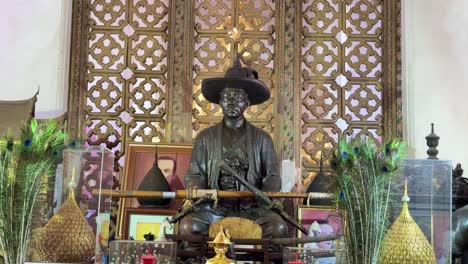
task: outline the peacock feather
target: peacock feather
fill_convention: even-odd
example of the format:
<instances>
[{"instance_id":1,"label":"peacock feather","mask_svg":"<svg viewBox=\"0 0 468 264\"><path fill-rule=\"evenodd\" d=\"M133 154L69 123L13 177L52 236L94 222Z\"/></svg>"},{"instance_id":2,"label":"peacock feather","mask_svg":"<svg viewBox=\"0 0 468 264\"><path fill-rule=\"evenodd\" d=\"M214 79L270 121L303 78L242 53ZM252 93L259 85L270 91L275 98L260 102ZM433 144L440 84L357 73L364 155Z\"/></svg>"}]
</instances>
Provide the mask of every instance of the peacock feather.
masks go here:
<instances>
[{"instance_id":1,"label":"peacock feather","mask_svg":"<svg viewBox=\"0 0 468 264\"><path fill-rule=\"evenodd\" d=\"M344 225L343 229L348 263L359 264L375 263L378 255L383 236L388 227L389 206L392 201L390 194L396 187L394 183L399 162L404 156L406 152L404 142L394 139L384 144L378 145L372 140L367 138L356 138L349 141L341 140L337 149L332 153L331 165L335 175L330 180L329 190L335 195L335 201L341 211Z\"/></svg>"},{"instance_id":2,"label":"peacock feather","mask_svg":"<svg viewBox=\"0 0 468 264\"><path fill-rule=\"evenodd\" d=\"M32 119L28 125L22 128L21 136L21 140L15 140L10 137L4 137L0 139L0 251L2 252L5 264L9 264L24 263L27 251L28 242L30 235L33 212L37 198L43 187L44 180L53 174L56 163L60 160L67 136L64 132L58 129L54 120L49 121L39 125L36 120Z\"/></svg>"}]
</instances>

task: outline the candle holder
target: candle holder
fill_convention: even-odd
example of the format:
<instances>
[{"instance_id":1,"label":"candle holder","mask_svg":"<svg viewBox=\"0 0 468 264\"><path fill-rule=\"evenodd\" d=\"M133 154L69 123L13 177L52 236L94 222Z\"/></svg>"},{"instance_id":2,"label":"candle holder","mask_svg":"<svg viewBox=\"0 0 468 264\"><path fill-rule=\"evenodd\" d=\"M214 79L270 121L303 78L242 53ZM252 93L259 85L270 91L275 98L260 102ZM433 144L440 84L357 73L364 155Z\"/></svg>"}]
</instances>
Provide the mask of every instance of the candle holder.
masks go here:
<instances>
[{"instance_id":1,"label":"candle holder","mask_svg":"<svg viewBox=\"0 0 468 264\"><path fill-rule=\"evenodd\" d=\"M150 247L147 247L146 251L146 255L143 255L141 258L142 263L145 264L155 264L155 262L157 259L156 257L151 254L151 250Z\"/></svg>"}]
</instances>

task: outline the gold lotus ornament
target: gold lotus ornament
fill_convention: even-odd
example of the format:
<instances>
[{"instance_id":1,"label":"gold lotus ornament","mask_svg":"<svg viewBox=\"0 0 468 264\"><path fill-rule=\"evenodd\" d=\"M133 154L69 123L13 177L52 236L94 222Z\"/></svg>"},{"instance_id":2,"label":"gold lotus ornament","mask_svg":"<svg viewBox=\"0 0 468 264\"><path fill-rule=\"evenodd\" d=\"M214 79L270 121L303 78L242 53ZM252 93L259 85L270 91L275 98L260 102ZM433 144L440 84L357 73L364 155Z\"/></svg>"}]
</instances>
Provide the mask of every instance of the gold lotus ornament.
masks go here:
<instances>
[{"instance_id":1,"label":"gold lotus ornament","mask_svg":"<svg viewBox=\"0 0 468 264\"><path fill-rule=\"evenodd\" d=\"M405 189L403 199L402 197L403 205L402 210L399 216L389 229L384 239L383 245L380 251L378 263L381 264L435 264L436 262L435 255L432 247L421 230L412 217L409 211L408 206L409 198L407 194L407 182L405 182Z\"/></svg>"},{"instance_id":2,"label":"gold lotus ornament","mask_svg":"<svg viewBox=\"0 0 468 264\"><path fill-rule=\"evenodd\" d=\"M236 262L235 261L226 257L226 254L230 244L231 246L230 238L226 235L222 226L220 226L220 230L213 241L207 243L214 244L214 248L216 255L212 258L207 260L206 264L233 264Z\"/></svg>"},{"instance_id":3,"label":"gold lotus ornament","mask_svg":"<svg viewBox=\"0 0 468 264\"><path fill-rule=\"evenodd\" d=\"M94 256L95 244L95 236L92 231L75 200L73 189L70 188L68 199L64 203L60 209L49 221L42 229L38 238L38 254L41 260L47 262L59 262L63 263L78 262L83 262L88 260Z\"/></svg>"}]
</instances>

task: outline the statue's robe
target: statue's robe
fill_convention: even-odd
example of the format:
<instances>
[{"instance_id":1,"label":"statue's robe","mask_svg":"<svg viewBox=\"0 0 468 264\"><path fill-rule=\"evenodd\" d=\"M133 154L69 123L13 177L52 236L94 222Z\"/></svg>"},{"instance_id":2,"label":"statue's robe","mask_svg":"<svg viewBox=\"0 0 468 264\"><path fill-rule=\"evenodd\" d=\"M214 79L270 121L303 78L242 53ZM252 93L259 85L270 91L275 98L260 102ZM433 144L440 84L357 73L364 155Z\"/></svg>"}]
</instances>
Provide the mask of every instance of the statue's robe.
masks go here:
<instances>
[{"instance_id":1,"label":"statue's robe","mask_svg":"<svg viewBox=\"0 0 468 264\"><path fill-rule=\"evenodd\" d=\"M288 236L288 229L286 224L280 216L262 204L241 201L239 206L229 206L222 199L216 208L211 205L205 205L182 219L179 226L179 232L184 235L197 234L207 234L209 225L227 216L243 217L254 221L262 227L262 237L267 238ZM281 178L278 172L278 162L272 139L266 132L245 121L244 134L242 135L240 147L247 157L248 167L245 177L249 183L253 184L257 188L265 192L278 192L281 188ZM220 171L218 162L225 159L224 155L227 150L226 146L223 147L223 139L224 123L222 122L214 126L203 130L197 137L194 144L190 166L185 178L185 188L212 189L222 189L220 185L220 177L225 177ZM240 186L239 190L245 190L245 186Z\"/></svg>"},{"instance_id":2,"label":"statue's robe","mask_svg":"<svg viewBox=\"0 0 468 264\"><path fill-rule=\"evenodd\" d=\"M222 134L223 130L223 122L202 131L197 137L194 144L192 157L188 171L185 177L185 188L214 189L219 189L219 182L220 170L217 162L223 159L223 138ZM266 132L245 121L246 139L247 143L245 147L249 165L246 177L248 181L259 189L265 192L276 192L281 190L281 178L279 174L278 162L272 139Z\"/></svg>"}]
</instances>

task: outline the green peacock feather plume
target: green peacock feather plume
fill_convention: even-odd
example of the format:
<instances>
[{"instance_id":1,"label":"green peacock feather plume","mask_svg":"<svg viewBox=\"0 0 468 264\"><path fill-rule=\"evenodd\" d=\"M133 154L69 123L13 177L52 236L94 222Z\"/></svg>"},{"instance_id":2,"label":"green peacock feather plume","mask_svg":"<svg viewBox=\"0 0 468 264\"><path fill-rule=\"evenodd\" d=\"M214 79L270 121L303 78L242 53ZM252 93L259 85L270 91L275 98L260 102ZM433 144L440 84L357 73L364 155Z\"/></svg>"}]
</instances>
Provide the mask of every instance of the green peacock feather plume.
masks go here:
<instances>
[{"instance_id":1,"label":"green peacock feather plume","mask_svg":"<svg viewBox=\"0 0 468 264\"><path fill-rule=\"evenodd\" d=\"M378 146L372 140L364 138L357 138L350 141L342 140L332 156L331 165L335 175L331 179L329 187L331 192L335 194L335 201L342 214L344 224L343 229L348 263L357 264L370 264L376 261L384 234L388 227L389 206L392 201L389 193L397 188L394 183L398 163L406 153L405 144L398 140L394 139L385 144Z\"/></svg>"},{"instance_id":2,"label":"green peacock feather plume","mask_svg":"<svg viewBox=\"0 0 468 264\"><path fill-rule=\"evenodd\" d=\"M0 250L3 254L4 262L8 264L24 263L26 257L28 242L30 235L33 212L36 200L41 190L42 185L46 177L53 175L56 163L60 160L67 136L64 132L57 128L56 122L51 120L39 125L36 120L32 119L30 123L22 129L21 140L14 140L12 137L0 139Z\"/></svg>"}]
</instances>

